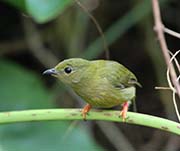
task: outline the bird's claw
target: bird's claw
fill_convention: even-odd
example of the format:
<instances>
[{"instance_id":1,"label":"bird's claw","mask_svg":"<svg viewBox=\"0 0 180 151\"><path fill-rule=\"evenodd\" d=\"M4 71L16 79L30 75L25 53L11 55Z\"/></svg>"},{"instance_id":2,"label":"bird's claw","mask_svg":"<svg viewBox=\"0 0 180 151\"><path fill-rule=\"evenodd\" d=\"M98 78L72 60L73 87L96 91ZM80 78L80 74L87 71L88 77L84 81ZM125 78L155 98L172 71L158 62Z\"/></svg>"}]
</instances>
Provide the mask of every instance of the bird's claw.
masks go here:
<instances>
[{"instance_id":1,"label":"bird's claw","mask_svg":"<svg viewBox=\"0 0 180 151\"><path fill-rule=\"evenodd\" d=\"M124 112L123 110L121 111L120 112L119 118L120 117L121 117L123 122L125 122L127 118L127 114L126 113L128 112Z\"/></svg>"},{"instance_id":2,"label":"bird's claw","mask_svg":"<svg viewBox=\"0 0 180 151\"><path fill-rule=\"evenodd\" d=\"M91 109L91 105L87 104L82 110L82 116L84 121L86 121L86 114L87 116L90 109Z\"/></svg>"},{"instance_id":3,"label":"bird's claw","mask_svg":"<svg viewBox=\"0 0 180 151\"><path fill-rule=\"evenodd\" d=\"M121 112L120 110L120 117L121 117L123 122L125 122L127 118L127 113L129 104L127 103L129 102L125 102L124 104L123 102L123 108Z\"/></svg>"},{"instance_id":4,"label":"bird's claw","mask_svg":"<svg viewBox=\"0 0 180 151\"><path fill-rule=\"evenodd\" d=\"M82 112L82 116L84 121L86 121L86 117L88 114L89 113Z\"/></svg>"}]
</instances>

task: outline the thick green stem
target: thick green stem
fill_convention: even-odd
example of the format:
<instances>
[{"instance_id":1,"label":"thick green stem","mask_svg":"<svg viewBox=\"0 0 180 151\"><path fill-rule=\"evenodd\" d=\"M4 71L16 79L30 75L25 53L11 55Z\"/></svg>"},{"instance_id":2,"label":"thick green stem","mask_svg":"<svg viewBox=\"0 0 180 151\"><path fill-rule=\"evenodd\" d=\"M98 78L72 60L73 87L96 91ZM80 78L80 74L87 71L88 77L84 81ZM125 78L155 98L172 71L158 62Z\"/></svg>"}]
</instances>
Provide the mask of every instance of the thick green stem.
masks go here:
<instances>
[{"instance_id":1,"label":"thick green stem","mask_svg":"<svg viewBox=\"0 0 180 151\"><path fill-rule=\"evenodd\" d=\"M56 120L82 120L81 109L43 109L39 110L29 110L19 111L1 112L0 115L0 123L3 124L20 122L35 121ZM176 122L161 118L149 115L137 113L128 112L127 115L128 116L125 122L123 123L127 123L139 125L156 128L159 129L180 135L180 124ZM87 120L100 120L116 122L122 122L122 120L119 116L120 111L108 110L92 110L88 113Z\"/></svg>"}]
</instances>

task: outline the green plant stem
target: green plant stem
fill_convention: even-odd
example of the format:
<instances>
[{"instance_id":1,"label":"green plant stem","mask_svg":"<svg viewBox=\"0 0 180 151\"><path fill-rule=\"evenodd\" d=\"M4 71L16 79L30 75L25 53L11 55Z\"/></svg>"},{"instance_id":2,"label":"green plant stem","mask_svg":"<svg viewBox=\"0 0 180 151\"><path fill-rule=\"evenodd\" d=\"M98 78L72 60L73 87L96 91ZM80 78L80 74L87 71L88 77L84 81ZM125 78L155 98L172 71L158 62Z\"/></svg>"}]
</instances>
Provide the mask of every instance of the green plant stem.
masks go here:
<instances>
[{"instance_id":1,"label":"green plant stem","mask_svg":"<svg viewBox=\"0 0 180 151\"><path fill-rule=\"evenodd\" d=\"M40 110L29 110L19 111L1 112L0 115L0 122L1 124L14 123L20 122L37 121L58 120L82 120L81 109L42 109ZM124 123L128 123L133 124L145 126L154 128L159 129L180 135L180 124L176 122L172 121L162 118L144 114L129 112L127 114L128 117ZM87 116L87 120L100 120L116 122L122 122L122 120L119 116L120 111L110 110L91 110L88 114Z\"/></svg>"}]
</instances>

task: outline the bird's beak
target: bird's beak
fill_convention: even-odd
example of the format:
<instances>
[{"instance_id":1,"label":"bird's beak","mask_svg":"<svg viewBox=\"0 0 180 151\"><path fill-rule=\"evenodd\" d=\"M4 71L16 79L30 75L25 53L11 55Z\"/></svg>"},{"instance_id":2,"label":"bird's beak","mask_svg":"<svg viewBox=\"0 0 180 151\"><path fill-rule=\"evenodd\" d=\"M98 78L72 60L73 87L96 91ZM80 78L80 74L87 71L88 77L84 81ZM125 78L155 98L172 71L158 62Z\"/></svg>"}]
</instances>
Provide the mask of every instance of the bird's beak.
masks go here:
<instances>
[{"instance_id":1,"label":"bird's beak","mask_svg":"<svg viewBox=\"0 0 180 151\"><path fill-rule=\"evenodd\" d=\"M58 74L56 70L57 69L51 68L53 69L49 69L43 72L43 75L57 75Z\"/></svg>"}]
</instances>

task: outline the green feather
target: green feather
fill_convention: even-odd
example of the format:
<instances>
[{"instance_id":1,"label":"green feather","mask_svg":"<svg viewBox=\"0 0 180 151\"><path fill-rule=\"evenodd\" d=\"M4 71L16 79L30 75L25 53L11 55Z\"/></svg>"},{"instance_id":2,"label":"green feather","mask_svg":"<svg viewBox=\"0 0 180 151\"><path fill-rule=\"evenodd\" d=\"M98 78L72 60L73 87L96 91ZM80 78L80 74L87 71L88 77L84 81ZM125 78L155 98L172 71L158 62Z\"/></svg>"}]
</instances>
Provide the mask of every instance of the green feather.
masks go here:
<instances>
[{"instance_id":1,"label":"green feather","mask_svg":"<svg viewBox=\"0 0 180 151\"><path fill-rule=\"evenodd\" d=\"M59 78L59 80L60 80L71 87L76 93L92 106L101 107L112 107L121 104L126 101L130 101L134 99L136 95L136 90L135 85L140 85L137 80L137 79L134 74L125 67L117 62L114 61L100 60L89 61L84 59L78 58L71 58L73 59L68 59L61 62L54 68L56 72L55 76ZM69 69L66 71L65 67Z\"/></svg>"}]
</instances>

